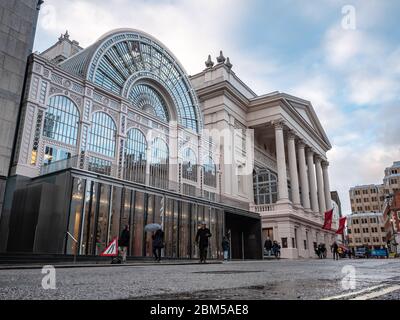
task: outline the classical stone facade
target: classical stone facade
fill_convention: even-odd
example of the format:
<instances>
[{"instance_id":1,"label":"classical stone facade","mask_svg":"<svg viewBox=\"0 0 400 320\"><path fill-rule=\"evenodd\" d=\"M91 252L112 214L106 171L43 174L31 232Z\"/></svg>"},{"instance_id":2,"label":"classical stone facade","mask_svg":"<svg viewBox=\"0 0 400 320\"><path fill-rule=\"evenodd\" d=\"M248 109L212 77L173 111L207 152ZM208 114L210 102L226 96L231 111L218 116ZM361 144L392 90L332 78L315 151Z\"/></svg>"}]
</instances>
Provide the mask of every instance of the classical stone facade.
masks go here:
<instances>
[{"instance_id":1,"label":"classical stone facade","mask_svg":"<svg viewBox=\"0 0 400 320\"><path fill-rule=\"evenodd\" d=\"M0 215L1 215L5 190L5 186L10 166L10 162L19 112L28 56L32 50L37 20L39 8L42 1L34 0L9 0L0 2L0 138Z\"/></svg>"},{"instance_id":2,"label":"classical stone facade","mask_svg":"<svg viewBox=\"0 0 400 320\"><path fill-rule=\"evenodd\" d=\"M249 129L248 134L254 135L253 144L245 150L235 147L233 165L223 165L221 186L223 195L228 198L238 199L249 204L249 209L261 215L264 240L267 236L281 244L283 258L307 258L315 256L314 245L323 242L329 247L335 238L334 232L322 230L324 213L332 208L328 171L329 163L325 154L331 146L310 102L287 94L278 92L258 96L232 72L232 64L226 65L220 54L215 67L209 57L204 71L191 77L192 83L196 90L204 116L205 127L209 129L229 129L235 136L239 127ZM242 175L239 168L249 166L253 168L252 172ZM254 164L251 156L254 151ZM333 227L337 227L336 220Z\"/></svg>"}]
</instances>

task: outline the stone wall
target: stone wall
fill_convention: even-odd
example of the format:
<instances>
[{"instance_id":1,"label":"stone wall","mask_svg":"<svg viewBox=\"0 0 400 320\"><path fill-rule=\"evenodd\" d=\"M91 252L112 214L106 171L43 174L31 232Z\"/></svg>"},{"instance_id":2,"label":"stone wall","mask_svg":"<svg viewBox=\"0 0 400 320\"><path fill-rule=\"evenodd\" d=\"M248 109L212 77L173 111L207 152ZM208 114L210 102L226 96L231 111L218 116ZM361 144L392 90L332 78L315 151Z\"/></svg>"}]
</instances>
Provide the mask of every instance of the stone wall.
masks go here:
<instances>
[{"instance_id":1,"label":"stone wall","mask_svg":"<svg viewBox=\"0 0 400 320\"><path fill-rule=\"evenodd\" d=\"M5 182L7 178L14 141L23 87L28 56L32 51L39 7L39 0L9 0L0 2L0 214L2 210L5 188Z\"/></svg>"}]
</instances>

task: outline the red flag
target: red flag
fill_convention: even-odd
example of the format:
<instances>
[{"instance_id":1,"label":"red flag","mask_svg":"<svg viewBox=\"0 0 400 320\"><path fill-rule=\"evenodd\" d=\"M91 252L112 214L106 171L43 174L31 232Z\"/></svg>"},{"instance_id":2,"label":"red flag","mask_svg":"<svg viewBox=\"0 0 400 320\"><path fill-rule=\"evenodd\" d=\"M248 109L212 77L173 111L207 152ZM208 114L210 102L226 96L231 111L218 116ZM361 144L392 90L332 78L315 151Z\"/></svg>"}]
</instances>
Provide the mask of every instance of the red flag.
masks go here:
<instances>
[{"instance_id":1,"label":"red flag","mask_svg":"<svg viewBox=\"0 0 400 320\"><path fill-rule=\"evenodd\" d=\"M347 217L343 217L339 219L339 227L337 231L336 230L336 234L343 234L345 227L345 225Z\"/></svg>"},{"instance_id":2,"label":"red flag","mask_svg":"<svg viewBox=\"0 0 400 320\"><path fill-rule=\"evenodd\" d=\"M322 229L327 230L331 230L332 221L333 217L333 209L329 210L330 211L325 212L325 219L324 224L322 228Z\"/></svg>"}]
</instances>

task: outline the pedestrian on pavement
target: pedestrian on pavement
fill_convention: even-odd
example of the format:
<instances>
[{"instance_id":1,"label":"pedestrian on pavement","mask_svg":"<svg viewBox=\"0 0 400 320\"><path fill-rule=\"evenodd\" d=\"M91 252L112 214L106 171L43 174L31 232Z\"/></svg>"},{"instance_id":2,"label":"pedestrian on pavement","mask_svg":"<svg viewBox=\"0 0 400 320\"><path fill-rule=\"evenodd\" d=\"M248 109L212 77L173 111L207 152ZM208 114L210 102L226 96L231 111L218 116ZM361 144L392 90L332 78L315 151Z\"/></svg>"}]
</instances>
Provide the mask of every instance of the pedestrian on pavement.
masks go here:
<instances>
[{"instance_id":1,"label":"pedestrian on pavement","mask_svg":"<svg viewBox=\"0 0 400 320\"><path fill-rule=\"evenodd\" d=\"M338 248L339 248L337 243L336 241L332 244L331 249L331 250L333 254L333 259L335 260L339 260L339 255Z\"/></svg>"},{"instance_id":2,"label":"pedestrian on pavement","mask_svg":"<svg viewBox=\"0 0 400 320\"><path fill-rule=\"evenodd\" d=\"M270 238L268 236L266 240L265 239L264 247L266 251L267 256L271 256L271 252L273 243L272 242Z\"/></svg>"},{"instance_id":3,"label":"pedestrian on pavement","mask_svg":"<svg viewBox=\"0 0 400 320\"><path fill-rule=\"evenodd\" d=\"M161 262L161 250L164 246L164 232L160 229L159 228L152 236L152 238L153 254L155 258L155 261Z\"/></svg>"},{"instance_id":4,"label":"pedestrian on pavement","mask_svg":"<svg viewBox=\"0 0 400 320\"><path fill-rule=\"evenodd\" d=\"M223 239L222 243L222 247L223 251L224 259L225 262L228 261L230 248L230 244L229 240L227 236L224 236Z\"/></svg>"},{"instance_id":5,"label":"pedestrian on pavement","mask_svg":"<svg viewBox=\"0 0 400 320\"><path fill-rule=\"evenodd\" d=\"M274 255L277 259L280 258L280 251L281 247L277 241L274 241L272 245L272 251Z\"/></svg>"},{"instance_id":6,"label":"pedestrian on pavement","mask_svg":"<svg viewBox=\"0 0 400 320\"><path fill-rule=\"evenodd\" d=\"M199 246L200 258L200 263L206 263L208 244L208 240L212 235L209 229L208 229L205 221L203 221L201 225L201 228L198 229L195 240L196 244Z\"/></svg>"},{"instance_id":7,"label":"pedestrian on pavement","mask_svg":"<svg viewBox=\"0 0 400 320\"><path fill-rule=\"evenodd\" d=\"M125 226L122 232L118 243L119 245L120 251L122 255L122 263L125 263L127 259L127 253L129 245L130 239L129 225L125 225Z\"/></svg>"}]
</instances>

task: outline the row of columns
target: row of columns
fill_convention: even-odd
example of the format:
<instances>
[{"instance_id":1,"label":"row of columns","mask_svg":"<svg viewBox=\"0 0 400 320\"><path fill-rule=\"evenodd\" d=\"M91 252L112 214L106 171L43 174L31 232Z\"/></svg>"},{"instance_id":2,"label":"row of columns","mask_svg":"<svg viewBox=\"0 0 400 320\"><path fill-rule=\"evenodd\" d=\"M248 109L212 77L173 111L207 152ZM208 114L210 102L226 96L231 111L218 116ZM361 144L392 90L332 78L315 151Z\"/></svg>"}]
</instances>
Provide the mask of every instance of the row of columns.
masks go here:
<instances>
[{"instance_id":1,"label":"row of columns","mask_svg":"<svg viewBox=\"0 0 400 320\"><path fill-rule=\"evenodd\" d=\"M296 149L296 136L293 132L289 132L287 141L288 159L292 196L292 204L299 206L302 204L304 209L310 211L323 213L332 208L331 201L328 170L329 163L316 153L312 148L308 147L300 140L297 144ZM278 203L288 202L289 198L287 180L287 172L284 135L284 123L280 121L273 124L275 128L276 150L278 177ZM301 200L300 197L300 187L302 191ZM297 163L300 165L298 170Z\"/></svg>"}]
</instances>

